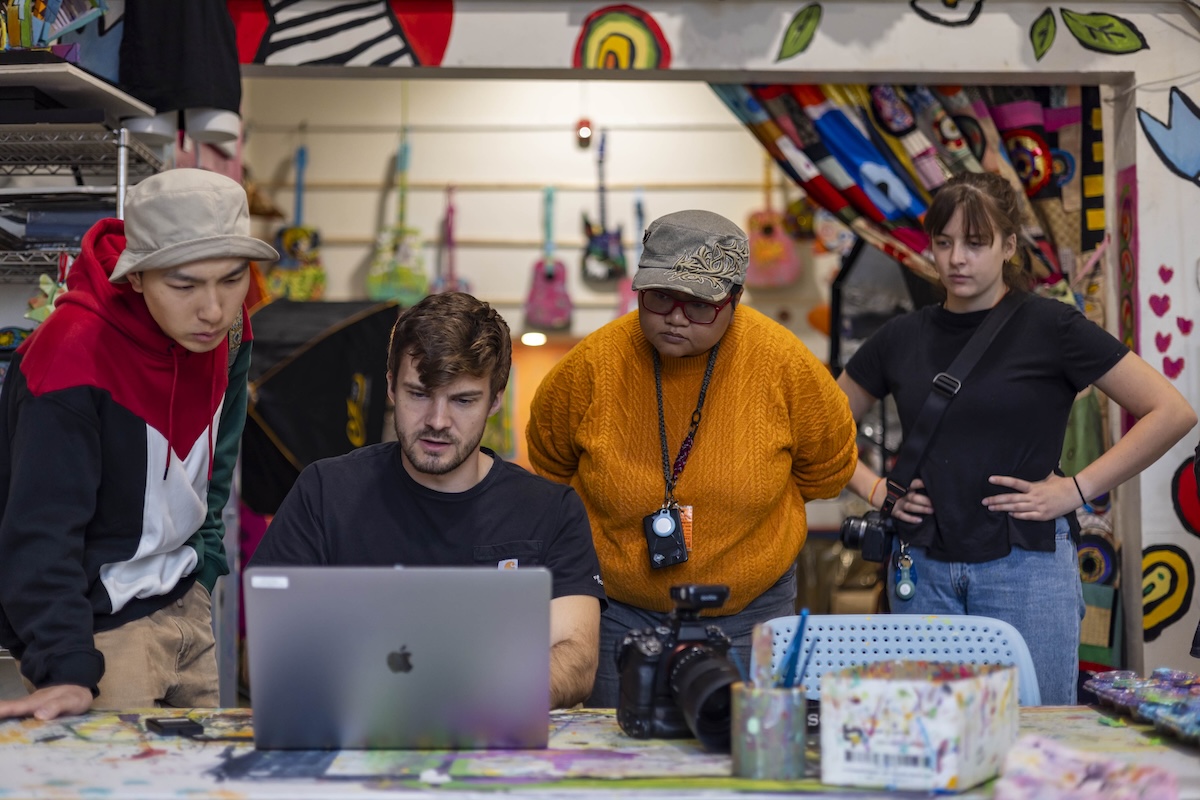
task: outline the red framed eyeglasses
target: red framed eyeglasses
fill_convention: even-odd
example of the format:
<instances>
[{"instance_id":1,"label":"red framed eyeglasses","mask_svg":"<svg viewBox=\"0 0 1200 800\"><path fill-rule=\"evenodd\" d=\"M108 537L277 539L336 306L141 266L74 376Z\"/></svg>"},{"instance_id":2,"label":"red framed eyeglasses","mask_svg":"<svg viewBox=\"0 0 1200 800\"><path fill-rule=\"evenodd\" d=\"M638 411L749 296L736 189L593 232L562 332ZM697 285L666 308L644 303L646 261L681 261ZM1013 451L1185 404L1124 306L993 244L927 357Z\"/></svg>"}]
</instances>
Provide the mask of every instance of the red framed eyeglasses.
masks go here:
<instances>
[{"instance_id":1,"label":"red framed eyeglasses","mask_svg":"<svg viewBox=\"0 0 1200 800\"><path fill-rule=\"evenodd\" d=\"M695 299L680 300L664 292L652 289L639 291L639 303L642 308L657 315L668 316L677 308L682 308L685 317L691 322L704 325L712 324L722 309L731 303L733 296L732 292L722 303L711 303Z\"/></svg>"}]
</instances>

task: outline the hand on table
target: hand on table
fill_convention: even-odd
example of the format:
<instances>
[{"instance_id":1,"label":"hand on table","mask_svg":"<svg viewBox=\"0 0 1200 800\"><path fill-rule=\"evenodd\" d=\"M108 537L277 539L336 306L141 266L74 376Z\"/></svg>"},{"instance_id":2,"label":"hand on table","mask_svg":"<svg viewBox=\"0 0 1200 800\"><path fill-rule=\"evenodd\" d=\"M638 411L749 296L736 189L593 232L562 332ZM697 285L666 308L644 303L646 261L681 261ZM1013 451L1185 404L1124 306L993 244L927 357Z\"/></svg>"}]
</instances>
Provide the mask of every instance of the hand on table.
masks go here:
<instances>
[{"instance_id":1,"label":"hand on table","mask_svg":"<svg viewBox=\"0 0 1200 800\"><path fill-rule=\"evenodd\" d=\"M0 701L0 719L12 717L34 717L40 720L50 720L60 716L77 715L85 713L90 709L93 699L91 690L83 686L66 684L45 687L36 691L24 698L8 701Z\"/></svg>"}]
</instances>

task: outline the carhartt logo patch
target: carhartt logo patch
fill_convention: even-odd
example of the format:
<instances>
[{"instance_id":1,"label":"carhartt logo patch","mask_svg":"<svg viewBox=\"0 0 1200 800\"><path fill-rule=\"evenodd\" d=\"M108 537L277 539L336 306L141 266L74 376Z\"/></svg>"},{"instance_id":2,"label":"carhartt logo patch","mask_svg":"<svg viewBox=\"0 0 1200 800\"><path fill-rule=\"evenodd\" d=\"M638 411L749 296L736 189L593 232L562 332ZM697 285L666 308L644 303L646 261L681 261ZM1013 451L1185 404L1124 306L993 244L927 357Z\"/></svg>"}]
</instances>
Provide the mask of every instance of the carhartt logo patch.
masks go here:
<instances>
[{"instance_id":1,"label":"carhartt logo patch","mask_svg":"<svg viewBox=\"0 0 1200 800\"><path fill-rule=\"evenodd\" d=\"M497 565L498 569L505 570L514 570L518 568L518 559L514 558L510 558L499 561Z\"/></svg>"}]
</instances>

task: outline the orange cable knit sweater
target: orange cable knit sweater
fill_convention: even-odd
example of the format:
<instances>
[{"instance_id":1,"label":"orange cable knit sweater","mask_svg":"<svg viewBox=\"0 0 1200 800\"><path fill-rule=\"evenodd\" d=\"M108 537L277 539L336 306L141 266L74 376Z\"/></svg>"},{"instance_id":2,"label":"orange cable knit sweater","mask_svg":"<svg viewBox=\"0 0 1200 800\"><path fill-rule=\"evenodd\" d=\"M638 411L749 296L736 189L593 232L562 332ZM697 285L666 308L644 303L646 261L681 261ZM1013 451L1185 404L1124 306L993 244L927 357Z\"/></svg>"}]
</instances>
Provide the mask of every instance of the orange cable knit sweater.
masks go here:
<instances>
[{"instance_id":1,"label":"orange cable knit sweater","mask_svg":"<svg viewBox=\"0 0 1200 800\"><path fill-rule=\"evenodd\" d=\"M795 560L807 536L805 500L835 497L851 478L856 462L855 427L846 398L822 363L790 331L751 308L739 306L721 344L692 452L675 490L677 502L694 507L692 546L688 562L659 570L651 569L642 524L643 516L660 509L664 492L651 346L642 333L636 312L623 316L587 337L553 368L535 394L527 434L530 459L537 473L575 487L587 507L606 591L613 600L660 612L670 611L669 586L685 583L726 583L732 590L726 605L707 614L735 614L773 584ZM706 355L663 359L664 410L670 461L674 461L697 400L707 360Z\"/></svg>"}]
</instances>

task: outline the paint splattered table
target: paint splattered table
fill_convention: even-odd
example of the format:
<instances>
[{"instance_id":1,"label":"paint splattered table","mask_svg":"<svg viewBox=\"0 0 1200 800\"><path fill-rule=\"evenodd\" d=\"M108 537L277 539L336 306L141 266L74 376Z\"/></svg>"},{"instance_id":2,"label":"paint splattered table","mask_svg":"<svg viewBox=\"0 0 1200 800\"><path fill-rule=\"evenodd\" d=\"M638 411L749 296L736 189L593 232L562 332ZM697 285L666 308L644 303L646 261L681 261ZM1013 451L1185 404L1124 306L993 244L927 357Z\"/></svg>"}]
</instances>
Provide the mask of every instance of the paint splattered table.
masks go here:
<instances>
[{"instance_id":1,"label":"paint splattered table","mask_svg":"<svg viewBox=\"0 0 1200 800\"><path fill-rule=\"evenodd\" d=\"M744 798L752 795L789 792L840 798L920 797L924 794L834 790L813 782L769 783L730 778L729 755L705 753L694 741L632 740L619 732L612 711L563 711L552 715L549 749L538 751L378 751L374 752L258 751L253 748L249 709L195 710L187 715L204 724L208 742L147 734L143 719L177 712L152 711L120 713L99 712L52 722L21 720L0 722L0 797L99 798L338 798L449 797L453 798L514 797L558 798L665 797ZM1021 709L1021 732L1039 734L1089 752L1163 766L1176 771L1183 797L1200 798L1200 752L1155 735L1152 729L1084 707ZM991 790L986 786L957 797L988 798Z\"/></svg>"}]
</instances>

